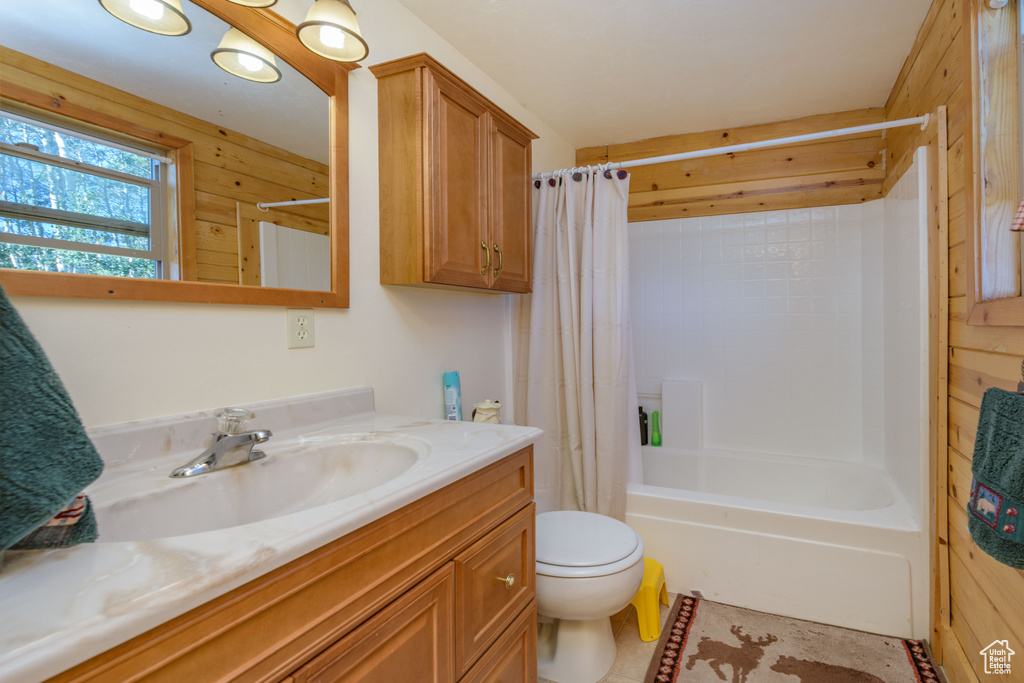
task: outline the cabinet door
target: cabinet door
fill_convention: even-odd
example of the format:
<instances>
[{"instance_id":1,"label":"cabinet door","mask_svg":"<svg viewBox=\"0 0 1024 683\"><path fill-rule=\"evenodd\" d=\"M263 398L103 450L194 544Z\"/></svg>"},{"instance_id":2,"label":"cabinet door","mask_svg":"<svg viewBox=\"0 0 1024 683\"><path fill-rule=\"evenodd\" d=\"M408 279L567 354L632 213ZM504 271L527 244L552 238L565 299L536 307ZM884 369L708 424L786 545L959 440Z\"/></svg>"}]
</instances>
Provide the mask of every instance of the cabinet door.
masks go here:
<instances>
[{"instance_id":1,"label":"cabinet door","mask_svg":"<svg viewBox=\"0 0 1024 683\"><path fill-rule=\"evenodd\" d=\"M399 681L406 683L448 683L454 679L452 655L453 631L452 607L453 595L453 571L450 563L429 577L293 674L294 683L341 683Z\"/></svg>"},{"instance_id":2,"label":"cabinet door","mask_svg":"<svg viewBox=\"0 0 1024 683\"><path fill-rule=\"evenodd\" d=\"M535 683L537 679L537 616L535 601L517 617L515 621L487 651L465 676L461 679L460 683Z\"/></svg>"},{"instance_id":3,"label":"cabinet door","mask_svg":"<svg viewBox=\"0 0 1024 683\"><path fill-rule=\"evenodd\" d=\"M456 624L455 653L457 671L461 674L467 670L535 596L534 505L530 504L455 558L456 597L455 602Z\"/></svg>"},{"instance_id":4,"label":"cabinet door","mask_svg":"<svg viewBox=\"0 0 1024 683\"><path fill-rule=\"evenodd\" d=\"M486 196L488 115L482 104L452 83L427 71L424 91L429 94L427 117L428 152L425 195L427 223L425 249L426 258L424 280L433 283L487 288L490 278Z\"/></svg>"},{"instance_id":5,"label":"cabinet door","mask_svg":"<svg viewBox=\"0 0 1024 683\"><path fill-rule=\"evenodd\" d=\"M531 292L531 286L531 198L530 185L532 168L530 139L497 117L493 117L491 128L491 176L490 209L492 262L491 267L492 289L513 292Z\"/></svg>"}]
</instances>

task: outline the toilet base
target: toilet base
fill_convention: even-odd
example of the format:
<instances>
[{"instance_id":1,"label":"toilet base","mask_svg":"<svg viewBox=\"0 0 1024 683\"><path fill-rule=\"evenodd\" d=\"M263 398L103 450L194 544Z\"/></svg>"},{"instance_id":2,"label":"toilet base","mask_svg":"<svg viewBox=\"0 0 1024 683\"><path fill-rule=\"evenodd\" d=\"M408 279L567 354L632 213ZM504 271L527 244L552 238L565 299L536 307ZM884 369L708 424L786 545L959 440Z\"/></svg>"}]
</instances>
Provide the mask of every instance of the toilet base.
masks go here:
<instances>
[{"instance_id":1,"label":"toilet base","mask_svg":"<svg viewBox=\"0 0 1024 683\"><path fill-rule=\"evenodd\" d=\"M586 620L559 619L549 629L554 642L554 657L545 657L551 648L539 645L538 676L556 683L597 683L610 671L616 656L616 645L609 617Z\"/></svg>"}]
</instances>

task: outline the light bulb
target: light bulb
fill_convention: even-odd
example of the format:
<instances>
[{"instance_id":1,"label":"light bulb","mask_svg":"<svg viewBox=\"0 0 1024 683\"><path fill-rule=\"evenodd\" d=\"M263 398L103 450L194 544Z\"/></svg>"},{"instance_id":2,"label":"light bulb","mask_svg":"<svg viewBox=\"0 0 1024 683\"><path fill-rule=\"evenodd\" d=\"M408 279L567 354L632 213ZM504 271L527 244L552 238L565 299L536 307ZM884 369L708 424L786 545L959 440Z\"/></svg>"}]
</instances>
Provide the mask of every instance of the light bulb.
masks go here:
<instances>
[{"instance_id":1,"label":"light bulb","mask_svg":"<svg viewBox=\"0 0 1024 683\"><path fill-rule=\"evenodd\" d=\"M159 20L163 17L164 11L164 7L161 3L154 0L130 0L129 5L130 9L140 15L154 21Z\"/></svg>"},{"instance_id":2,"label":"light bulb","mask_svg":"<svg viewBox=\"0 0 1024 683\"><path fill-rule=\"evenodd\" d=\"M249 71L254 72L260 71L263 67L262 61L252 55L242 53L238 54L238 63Z\"/></svg>"},{"instance_id":3,"label":"light bulb","mask_svg":"<svg viewBox=\"0 0 1024 683\"><path fill-rule=\"evenodd\" d=\"M333 26L322 26L320 29L320 41L326 46L339 49L344 47L345 41L345 33L337 27Z\"/></svg>"}]
</instances>

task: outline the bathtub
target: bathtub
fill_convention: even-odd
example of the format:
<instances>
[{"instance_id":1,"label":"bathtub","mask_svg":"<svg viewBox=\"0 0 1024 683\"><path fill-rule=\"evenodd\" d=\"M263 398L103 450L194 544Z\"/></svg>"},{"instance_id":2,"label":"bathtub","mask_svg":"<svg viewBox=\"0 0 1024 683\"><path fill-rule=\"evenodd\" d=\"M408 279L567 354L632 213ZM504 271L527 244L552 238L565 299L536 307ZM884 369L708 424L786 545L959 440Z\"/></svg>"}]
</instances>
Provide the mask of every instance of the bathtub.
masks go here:
<instances>
[{"instance_id":1,"label":"bathtub","mask_svg":"<svg viewBox=\"0 0 1024 683\"><path fill-rule=\"evenodd\" d=\"M852 463L763 454L716 451L693 452L643 446L644 483L628 483L626 521L643 537L647 556L663 564L669 592L700 591L705 598L747 608L903 638L929 637L929 575L927 530L920 525L921 511L913 511L884 470Z\"/></svg>"}]
</instances>

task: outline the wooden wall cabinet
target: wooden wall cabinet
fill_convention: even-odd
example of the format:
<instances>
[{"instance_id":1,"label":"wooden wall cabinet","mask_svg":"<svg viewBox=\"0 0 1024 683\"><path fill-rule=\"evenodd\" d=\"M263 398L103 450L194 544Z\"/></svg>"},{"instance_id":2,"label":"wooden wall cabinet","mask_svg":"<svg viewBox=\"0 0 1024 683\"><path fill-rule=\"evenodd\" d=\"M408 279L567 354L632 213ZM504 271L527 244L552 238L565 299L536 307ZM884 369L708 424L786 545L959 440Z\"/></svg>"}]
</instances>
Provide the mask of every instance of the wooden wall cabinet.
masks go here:
<instances>
[{"instance_id":1,"label":"wooden wall cabinet","mask_svg":"<svg viewBox=\"0 0 1024 683\"><path fill-rule=\"evenodd\" d=\"M327 545L55 677L51 681L129 682L234 681L247 683L364 682L442 683L494 681L536 683L536 619L532 448L528 447Z\"/></svg>"},{"instance_id":2,"label":"wooden wall cabinet","mask_svg":"<svg viewBox=\"0 0 1024 683\"><path fill-rule=\"evenodd\" d=\"M446 285L506 292L530 292L531 229L530 188L532 165L530 144L538 137L427 54L420 54L370 67L378 82L381 283L388 284Z\"/></svg>"}]
</instances>

